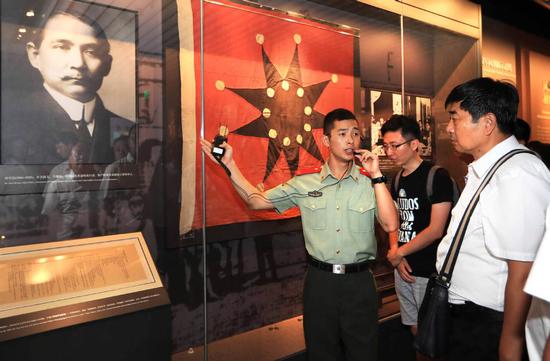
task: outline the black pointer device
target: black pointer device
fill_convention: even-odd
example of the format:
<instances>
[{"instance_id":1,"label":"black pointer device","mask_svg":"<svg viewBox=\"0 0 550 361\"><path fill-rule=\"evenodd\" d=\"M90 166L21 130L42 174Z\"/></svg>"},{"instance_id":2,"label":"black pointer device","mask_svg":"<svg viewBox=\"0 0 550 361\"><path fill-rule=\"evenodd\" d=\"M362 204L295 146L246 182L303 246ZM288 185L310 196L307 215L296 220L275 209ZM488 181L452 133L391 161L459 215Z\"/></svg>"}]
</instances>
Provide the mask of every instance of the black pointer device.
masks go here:
<instances>
[{"instance_id":1,"label":"black pointer device","mask_svg":"<svg viewBox=\"0 0 550 361\"><path fill-rule=\"evenodd\" d=\"M226 126L220 126L218 135L216 135L212 142L212 148L211 153L213 157L217 160L220 165L224 170L229 177L231 177L231 173L227 167L222 161L222 159L225 153L225 149L220 146L225 142L227 142L227 134L228 134Z\"/></svg>"},{"instance_id":2,"label":"black pointer device","mask_svg":"<svg viewBox=\"0 0 550 361\"><path fill-rule=\"evenodd\" d=\"M219 146L225 142L227 142L227 138L222 135L218 134L219 135L216 135L212 143L212 150L211 152L214 158L220 163L225 153L225 149Z\"/></svg>"}]
</instances>

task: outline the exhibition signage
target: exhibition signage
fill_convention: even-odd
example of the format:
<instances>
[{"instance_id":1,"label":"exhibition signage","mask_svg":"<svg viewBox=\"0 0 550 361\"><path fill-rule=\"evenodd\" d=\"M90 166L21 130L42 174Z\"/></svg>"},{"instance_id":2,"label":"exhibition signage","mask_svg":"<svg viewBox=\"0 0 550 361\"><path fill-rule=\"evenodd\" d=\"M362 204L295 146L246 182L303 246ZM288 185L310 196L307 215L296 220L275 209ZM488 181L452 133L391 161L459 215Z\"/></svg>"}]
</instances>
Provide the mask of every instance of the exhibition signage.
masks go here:
<instances>
[{"instance_id":1,"label":"exhibition signage","mask_svg":"<svg viewBox=\"0 0 550 361\"><path fill-rule=\"evenodd\" d=\"M0 249L0 341L2 341L81 323L110 317L168 304L169 301L144 239L141 233L129 233L123 234L65 241L44 243Z\"/></svg>"}]
</instances>

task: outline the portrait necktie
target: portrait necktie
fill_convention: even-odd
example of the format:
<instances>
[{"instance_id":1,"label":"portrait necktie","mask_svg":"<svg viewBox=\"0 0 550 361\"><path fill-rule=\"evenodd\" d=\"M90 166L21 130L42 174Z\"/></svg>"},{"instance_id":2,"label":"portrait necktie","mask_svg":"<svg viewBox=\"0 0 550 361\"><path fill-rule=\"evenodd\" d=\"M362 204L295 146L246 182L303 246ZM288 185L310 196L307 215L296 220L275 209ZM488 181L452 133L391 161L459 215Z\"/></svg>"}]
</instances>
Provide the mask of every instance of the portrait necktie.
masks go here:
<instances>
[{"instance_id":1,"label":"portrait necktie","mask_svg":"<svg viewBox=\"0 0 550 361\"><path fill-rule=\"evenodd\" d=\"M79 122L78 123L78 136L81 142L90 143L91 141L91 136L88 129L88 125L86 121L85 120L85 109L83 106L82 111L82 116Z\"/></svg>"}]
</instances>

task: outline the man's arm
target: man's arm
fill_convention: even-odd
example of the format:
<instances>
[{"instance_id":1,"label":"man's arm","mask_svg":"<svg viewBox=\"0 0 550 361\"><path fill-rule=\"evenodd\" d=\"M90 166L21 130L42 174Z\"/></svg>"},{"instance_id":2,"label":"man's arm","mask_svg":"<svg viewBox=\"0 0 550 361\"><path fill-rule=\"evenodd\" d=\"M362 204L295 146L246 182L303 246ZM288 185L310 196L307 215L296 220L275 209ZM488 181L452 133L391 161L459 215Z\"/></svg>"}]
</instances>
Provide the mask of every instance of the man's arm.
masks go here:
<instances>
[{"instance_id":1,"label":"man's arm","mask_svg":"<svg viewBox=\"0 0 550 361\"><path fill-rule=\"evenodd\" d=\"M527 262L507 260L508 268L508 277L505 289L504 318L499 349L499 355L500 361L520 361L522 355L524 343L524 329L529 308L530 307L531 297L523 291L529 272L531 268L532 262Z\"/></svg>"},{"instance_id":2,"label":"man's arm","mask_svg":"<svg viewBox=\"0 0 550 361\"><path fill-rule=\"evenodd\" d=\"M543 361L550 361L550 335L547 339L547 340L544 353L543 356Z\"/></svg>"},{"instance_id":3,"label":"man's arm","mask_svg":"<svg viewBox=\"0 0 550 361\"><path fill-rule=\"evenodd\" d=\"M420 250L426 247L444 235L446 225L450 210L451 210L451 202L442 202L440 203L432 204L431 211L430 224L415 237L410 241L401 247L393 249L389 248L391 252L388 253L388 259L395 267L399 264L403 258Z\"/></svg>"},{"instance_id":4,"label":"man's arm","mask_svg":"<svg viewBox=\"0 0 550 361\"><path fill-rule=\"evenodd\" d=\"M230 178L233 186L242 199L244 200L250 209L258 210L267 209L273 209L274 207L271 201L270 201L264 196L264 192L260 192L245 178L236 164L232 156L233 151L231 145L224 143L220 146L226 150L222 160L231 173ZM218 161L211 155L212 148L212 144L204 139L201 139L201 148L206 155L215 162Z\"/></svg>"},{"instance_id":5,"label":"man's arm","mask_svg":"<svg viewBox=\"0 0 550 361\"><path fill-rule=\"evenodd\" d=\"M389 232L389 248L388 253L392 251L393 250L397 250L398 248L398 231L396 230L397 231Z\"/></svg>"},{"instance_id":6,"label":"man's arm","mask_svg":"<svg viewBox=\"0 0 550 361\"><path fill-rule=\"evenodd\" d=\"M387 187L385 183L378 183L374 185L374 191L376 199L378 212L378 218L379 222L383 229L387 232L391 232L395 231L398 227L398 220L397 211L395 207L395 204ZM382 174L379 170L379 172L373 175L374 178L382 176Z\"/></svg>"},{"instance_id":7,"label":"man's arm","mask_svg":"<svg viewBox=\"0 0 550 361\"><path fill-rule=\"evenodd\" d=\"M412 269L405 258L402 258L398 264L392 264L397 270L402 279L407 282L411 283L415 283L415 277L411 275ZM389 243L388 260L390 253L395 253L398 248L398 231L394 231L389 233Z\"/></svg>"}]
</instances>

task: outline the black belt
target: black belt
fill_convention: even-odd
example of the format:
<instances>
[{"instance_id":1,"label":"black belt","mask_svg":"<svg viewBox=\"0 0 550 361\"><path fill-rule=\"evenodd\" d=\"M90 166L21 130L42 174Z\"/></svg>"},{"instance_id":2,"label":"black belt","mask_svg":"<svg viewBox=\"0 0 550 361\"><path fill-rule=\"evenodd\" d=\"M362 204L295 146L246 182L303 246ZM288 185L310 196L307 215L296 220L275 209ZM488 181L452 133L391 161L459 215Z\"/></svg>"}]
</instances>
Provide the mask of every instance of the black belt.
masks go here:
<instances>
[{"instance_id":1,"label":"black belt","mask_svg":"<svg viewBox=\"0 0 550 361\"><path fill-rule=\"evenodd\" d=\"M370 262L366 261L358 263L344 264L333 264L324 262L316 259L309 255L308 256L308 264L321 270L331 272L335 274L344 274L360 272L370 269Z\"/></svg>"}]
</instances>

